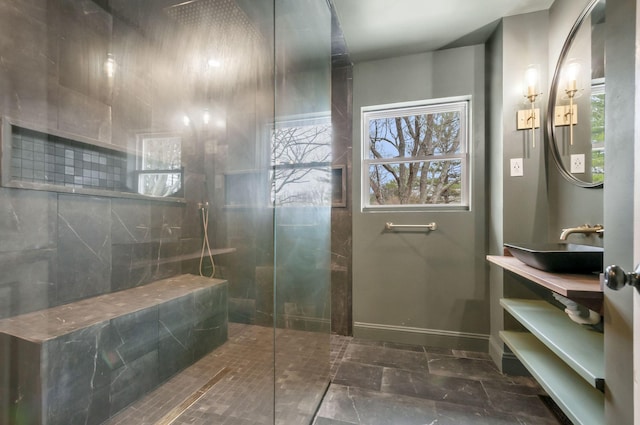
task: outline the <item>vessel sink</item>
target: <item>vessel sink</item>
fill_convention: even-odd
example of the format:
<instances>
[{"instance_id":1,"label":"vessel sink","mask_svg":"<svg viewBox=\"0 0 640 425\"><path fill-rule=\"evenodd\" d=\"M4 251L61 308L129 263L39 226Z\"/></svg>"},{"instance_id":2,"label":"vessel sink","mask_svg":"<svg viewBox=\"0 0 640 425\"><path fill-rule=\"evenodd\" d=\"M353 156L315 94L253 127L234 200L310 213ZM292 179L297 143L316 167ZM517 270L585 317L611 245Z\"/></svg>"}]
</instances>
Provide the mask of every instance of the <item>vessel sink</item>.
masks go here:
<instances>
[{"instance_id":1,"label":"vessel sink","mask_svg":"<svg viewBox=\"0 0 640 425\"><path fill-rule=\"evenodd\" d=\"M504 245L515 258L530 266L547 272L570 273L582 273L601 272L603 268L603 248L585 245L566 243L505 243Z\"/></svg>"}]
</instances>

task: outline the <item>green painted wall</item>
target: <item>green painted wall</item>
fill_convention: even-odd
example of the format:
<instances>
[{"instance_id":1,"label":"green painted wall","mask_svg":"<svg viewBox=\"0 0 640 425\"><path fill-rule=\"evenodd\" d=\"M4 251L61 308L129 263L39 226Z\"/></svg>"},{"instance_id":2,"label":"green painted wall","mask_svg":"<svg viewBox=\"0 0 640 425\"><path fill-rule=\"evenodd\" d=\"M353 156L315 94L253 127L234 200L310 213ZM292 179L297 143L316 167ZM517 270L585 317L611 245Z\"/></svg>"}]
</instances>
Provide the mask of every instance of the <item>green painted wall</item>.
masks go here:
<instances>
[{"instance_id":1,"label":"green painted wall","mask_svg":"<svg viewBox=\"0 0 640 425\"><path fill-rule=\"evenodd\" d=\"M355 336L412 343L486 349L489 326L488 288L486 284L487 265L485 261L486 239L484 46L467 47L354 64L353 109L354 113L353 154L353 306ZM465 95L472 95L472 211L377 213L361 212L361 168L360 107L366 106ZM433 233L389 234L382 231L386 221L411 224L437 222L439 229ZM375 329L363 327L362 323L373 324Z\"/></svg>"},{"instance_id":2,"label":"green painted wall","mask_svg":"<svg viewBox=\"0 0 640 425\"><path fill-rule=\"evenodd\" d=\"M513 178L508 175L508 158L522 151L521 138L513 129L515 125L514 107L519 97L514 87L529 60L546 65L548 85L562 45L573 23L588 0L573 1L557 0L548 11L505 18L487 44L487 54L489 93L488 111L490 178L489 251L500 255L502 242L520 240L557 241L562 228L587 223L604 223L606 231L603 241L597 238L584 239L581 235L571 236L573 242L605 245L605 265L617 263L630 271L633 267L633 174L634 168L635 104L636 65L635 61L637 0L607 0L606 71L607 84L605 189L586 189L575 186L563 179L549 156L533 155L525 159L525 177ZM625 288L618 292L605 290L605 351L606 373L605 411L607 424L633 424L632 338L633 326L632 289ZM490 273L491 301L491 355L500 366L512 364L496 334L500 330L514 325L497 305L500 296L540 296L527 291L523 285L493 266ZM543 109L548 101L548 92L543 101ZM500 160L505 162L498 169Z\"/></svg>"},{"instance_id":3,"label":"green painted wall","mask_svg":"<svg viewBox=\"0 0 640 425\"><path fill-rule=\"evenodd\" d=\"M541 242L547 240L550 205L547 195L547 167L544 148L544 131L538 128L535 134L536 144L534 148L530 130L516 130L516 112L527 107L522 90L525 69L532 64L540 64L542 87L545 87L548 76L546 71L548 54L546 38L539 35L548 33L548 11L505 17L488 42L487 62L491 67L488 81L491 98L488 105L490 136L488 143L490 166L489 254L502 255L504 242ZM527 287L500 268L491 265L490 272L491 336L490 354L496 363L506 371L514 371L521 368L512 355L505 354L505 348L498 335L499 330L512 328L515 324L511 316L505 314L499 304L499 299L505 296L536 297ZM510 176L510 162L512 158L523 158L523 176ZM536 104L544 117L547 97L544 93Z\"/></svg>"}]
</instances>

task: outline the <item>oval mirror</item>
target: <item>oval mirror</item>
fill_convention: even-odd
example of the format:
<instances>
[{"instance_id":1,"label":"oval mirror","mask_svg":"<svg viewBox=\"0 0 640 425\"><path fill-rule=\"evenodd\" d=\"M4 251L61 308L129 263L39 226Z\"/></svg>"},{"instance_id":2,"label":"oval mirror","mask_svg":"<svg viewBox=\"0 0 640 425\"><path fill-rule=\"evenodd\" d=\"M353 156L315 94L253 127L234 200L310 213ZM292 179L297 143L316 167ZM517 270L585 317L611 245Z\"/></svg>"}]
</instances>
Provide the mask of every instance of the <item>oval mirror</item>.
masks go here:
<instances>
[{"instance_id":1,"label":"oval mirror","mask_svg":"<svg viewBox=\"0 0 640 425\"><path fill-rule=\"evenodd\" d=\"M602 187L604 180L604 130L605 74L604 45L605 27L605 0L592 0L578 18L571 30L562 48L552 81L547 112L547 130L551 154L561 173L568 180L582 187Z\"/></svg>"}]
</instances>

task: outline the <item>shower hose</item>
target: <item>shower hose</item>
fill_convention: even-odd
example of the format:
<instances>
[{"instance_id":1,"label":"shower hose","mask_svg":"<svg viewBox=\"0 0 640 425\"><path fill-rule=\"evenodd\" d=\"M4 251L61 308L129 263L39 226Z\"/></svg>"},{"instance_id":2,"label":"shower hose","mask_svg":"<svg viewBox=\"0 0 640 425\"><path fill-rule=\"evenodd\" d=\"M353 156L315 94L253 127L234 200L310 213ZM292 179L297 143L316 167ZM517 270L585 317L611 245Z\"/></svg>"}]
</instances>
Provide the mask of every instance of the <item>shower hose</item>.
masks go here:
<instances>
[{"instance_id":1,"label":"shower hose","mask_svg":"<svg viewBox=\"0 0 640 425\"><path fill-rule=\"evenodd\" d=\"M209 242L208 231L209 215L208 202L202 205L200 209L201 213L203 228L203 240L201 253L200 257L199 270L200 276L206 277L205 276L203 273L203 262L205 255L205 249L208 253L208 257L210 261L211 267L211 274L207 277L214 278L216 269L215 265Z\"/></svg>"}]
</instances>

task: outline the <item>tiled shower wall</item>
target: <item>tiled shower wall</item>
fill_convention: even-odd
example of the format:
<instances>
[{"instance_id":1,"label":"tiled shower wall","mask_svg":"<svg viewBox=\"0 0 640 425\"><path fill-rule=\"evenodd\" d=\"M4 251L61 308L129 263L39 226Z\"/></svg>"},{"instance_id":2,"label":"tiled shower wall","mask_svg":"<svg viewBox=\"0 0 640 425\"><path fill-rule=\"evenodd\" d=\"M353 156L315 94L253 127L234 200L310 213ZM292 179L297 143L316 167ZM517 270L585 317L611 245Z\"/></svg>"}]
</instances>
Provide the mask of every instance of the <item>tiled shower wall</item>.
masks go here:
<instances>
[{"instance_id":1,"label":"tiled shower wall","mask_svg":"<svg viewBox=\"0 0 640 425\"><path fill-rule=\"evenodd\" d=\"M4 271L0 276L0 316L5 317L62 304L79 299L132 287L166 277L198 270L195 262L172 261L172 257L198 251L200 236L198 226L184 226L186 209L183 205L158 204L147 201L103 198L4 188L0 192L0 228L2 232L0 239L0 268Z\"/></svg>"},{"instance_id":2,"label":"tiled shower wall","mask_svg":"<svg viewBox=\"0 0 640 425\"><path fill-rule=\"evenodd\" d=\"M199 252L202 232L198 202L211 201L211 246L237 248L236 253L216 258L219 276L229 280L230 320L269 325L273 324L273 209L235 210L224 209L224 170L257 168L263 146L256 145L256 131L271 113L273 90L269 65L255 59L263 68L255 69L255 79L228 89L217 99L226 110L226 129L223 134L197 135L187 130L182 136L186 204L0 188L0 267L7 272L0 275L0 317L31 311L107 292L119 290L177 274L197 271L198 258L182 261L171 261L176 256L192 256ZM168 65L158 52L158 43L150 43L142 24L121 20L118 13L110 14L97 5L102 2L63 0L31 0L22 2L0 2L0 115L17 120L125 148L134 144L136 131L157 131L174 125L175 108L201 92L176 80L163 81L158 70ZM349 335L351 323L351 273L350 152L351 140L350 67L334 69L334 165L347 165L347 206L332 209L332 331ZM74 150L74 184L81 181L77 171L82 169L82 184L101 183L101 161L81 165ZM115 80L104 80L103 69L78 58L105 58L110 50L117 61ZM288 305L291 312L300 313L300 306ZM67 169L65 152L65 180L72 177ZM131 14L144 21L144 12ZM313 306L317 310L327 310L328 306ZM110 184L108 173L102 183Z\"/></svg>"},{"instance_id":3,"label":"tiled shower wall","mask_svg":"<svg viewBox=\"0 0 640 425\"><path fill-rule=\"evenodd\" d=\"M183 140L186 204L66 194L43 191L0 188L0 300L0 317L7 317L137 285L178 274L197 271L197 259L182 260L199 251L202 232L196 203L203 199L203 171L202 146L186 133ZM0 115L31 124L123 147L135 142L135 129L166 128L172 104L153 97L161 91L163 82L152 78L155 48L139 34L139 29L112 16L94 3L68 0L0 2ZM42 168L53 166L55 184L57 164L61 179L83 180L81 185L115 187L118 177L116 160L100 153L61 147L65 153L36 151L45 155L37 165L28 156L31 139L14 143L14 150L28 166L21 165L21 178L27 178L33 164L33 175ZM99 64L110 48L118 59L118 73L113 81L106 79L101 67L90 66L94 58Z\"/></svg>"},{"instance_id":4,"label":"tiled shower wall","mask_svg":"<svg viewBox=\"0 0 640 425\"><path fill-rule=\"evenodd\" d=\"M331 324L332 332L341 335L352 335L352 215L351 211L352 203L351 189L352 185L352 106L351 102L352 88L352 68L350 64L341 64L332 68L332 114L333 136L333 165L346 165L346 207L332 207L331 220Z\"/></svg>"},{"instance_id":5,"label":"tiled shower wall","mask_svg":"<svg viewBox=\"0 0 640 425\"><path fill-rule=\"evenodd\" d=\"M331 100L333 137L333 152L332 165L337 166L344 166L346 175L346 207L332 208L331 219L331 326L332 332L341 335L352 335L352 179L352 143L353 110L352 106L353 84L352 64L340 25L336 15L332 12L332 41L331 45L332 61Z\"/></svg>"}]
</instances>

